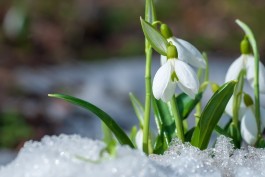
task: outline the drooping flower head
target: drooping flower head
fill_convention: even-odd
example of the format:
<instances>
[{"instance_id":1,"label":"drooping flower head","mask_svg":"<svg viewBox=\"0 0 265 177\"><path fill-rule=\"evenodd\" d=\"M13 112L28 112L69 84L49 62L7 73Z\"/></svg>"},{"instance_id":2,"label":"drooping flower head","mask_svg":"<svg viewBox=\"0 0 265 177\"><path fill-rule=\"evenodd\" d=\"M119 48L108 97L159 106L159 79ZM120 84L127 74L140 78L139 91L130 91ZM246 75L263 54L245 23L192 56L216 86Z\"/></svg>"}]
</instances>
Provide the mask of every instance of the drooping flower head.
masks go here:
<instances>
[{"instance_id":1,"label":"drooping flower head","mask_svg":"<svg viewBox=\"0 0 265 177\"><path fill-rule=\"evenodd\" d=\"M251 145L253 145L257 142L258 138L258 127L255 116L255 110L254 103L252 99L248 94L244 93L242 97L243 99L241 100L243 100L240 105L239 112L240 128L241 135L245 142L246 142ZM261 123L260 128L262 132L265 127L265 110L263 107L263 105L262 104L260 108L261 114ZM234 98L232 97L227 106L226 112L227 110L231 110L227 112L231 117L232 115L232 101L230 101Z\"/></svg>"},{"instance_id":2,"label":"drooping flower head","mask_svg":"<svg viewBox=\"0 0 265 177\"><path fill-rule=\"evenodd\" d=\"M167 57L167 61L159 68L154 77L153 84L153 88L152 86L154 96L156 99L160 99L165 102L167 102L171 99L175 92L176 88L177 84L178 85L180 89L192 98L195 98L195 96L198 92L199 88L199 82L197 77L195 73L191 67L189 65L182 61L178 59L178 53L176 47L172 45L171 44L168 48Z\"/></svg>"},{"instance_id":3,"label":"drooping flower head","mask_svg":"<svg viewBox=\"0 0 265 177\"><path fill-rule=\"evenodd\" d=\"M198 49L188 42L182 39L177 38L173 36L172 32L169 27L165 24L162 24L160 28L161 32L162 35L177 48L178 54L178 59L187 63L197 68L206 68L206 63L202 55L198 50ZM163 65L165 63L167 59L166 56L161 55L161 61Z\"/></svg>"},{"instance_id":4,"label":"drooping flower head","mask_svg":"<svg viewBox=\"0 0 265 177\"><path fill-rule=\"evenodd\" d=\"M241 44L241 56L236 59L230 66L228 70L225 78L225 82L232 81L230 80L235 80L238 78L239 74L242 70L245 70L246 72L245 78L249 83L252 88L254 88L254 75L255 68L254 57L251 53L250 45L246 36L242 41ZM260 61L259 63L259 85L260 93L261 93L265 94L265 70L264 66Z\"/></svg>"}]
</instances>

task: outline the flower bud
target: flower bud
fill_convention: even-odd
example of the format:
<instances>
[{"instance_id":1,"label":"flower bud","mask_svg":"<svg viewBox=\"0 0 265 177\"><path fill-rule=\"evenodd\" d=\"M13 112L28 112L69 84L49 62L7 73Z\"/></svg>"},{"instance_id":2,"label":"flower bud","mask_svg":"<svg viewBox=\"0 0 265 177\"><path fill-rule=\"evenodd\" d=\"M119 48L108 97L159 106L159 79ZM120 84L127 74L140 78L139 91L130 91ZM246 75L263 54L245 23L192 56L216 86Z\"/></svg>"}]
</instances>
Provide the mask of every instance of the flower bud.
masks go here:
<instances>
[{"instance_id":1,"label":"flower bud","mask_svg":"<svg viewBox=\"0 0 265 177\"><path fill-rule=\"evenodd\" d=\"M240 44L241 54L251 54L251 47L248 39L246 35L243 40L242 40Z\"/></svg>"},{"instance_id":2,"label":"flower bud","mask_svg":"<svg viewBox=\"0 0 265 177\"><path fill-rule=\"evenodd\" d=\"M214 93L218 90L220 86L219 85L215 83L211 83L211 88L213 93Z\"/></svg>"},{"instance_id":3,"label":"flower bud","mask_svg":"<svg viewBox=\"0 0 265 177\"><path fill-rule=\"evenodd\" d=\"M169 45L167 48L167 58L170 59L174 58L177 59L178 55L178 53L176 47L173 45Z\"/></svg>"},{"instance_id":4,"label":"flower bud","mask_svg":"<svg viewBox=\"0 0 265 177\"><path fill-rule=\"evenodd\" d=\"M247 107L253 105L254 103L250 95L245 93L244 94L244 98L243 96L244 102Z\"/></svg>"},{"instance_id":5,"label":"flower bud","mask_svg":"<svg viewBox=\"0 0 265 177\"><path fill-rule=\"evenodd\" d=\"M167 39L173 37L173 34L171 30L168 26L169 25L163 24L161 24L160 29L162 35Z\"/></svg>"}]
</instances>

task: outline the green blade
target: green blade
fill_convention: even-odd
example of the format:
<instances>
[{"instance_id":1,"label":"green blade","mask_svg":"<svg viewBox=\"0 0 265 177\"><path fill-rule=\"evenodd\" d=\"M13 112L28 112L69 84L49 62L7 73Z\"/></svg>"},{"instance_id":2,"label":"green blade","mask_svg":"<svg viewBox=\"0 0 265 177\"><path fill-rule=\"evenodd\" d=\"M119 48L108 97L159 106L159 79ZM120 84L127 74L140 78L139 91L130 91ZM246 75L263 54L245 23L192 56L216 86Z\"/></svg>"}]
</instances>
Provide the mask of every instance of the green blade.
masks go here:
<instances>
[{"instance_id":1,"label":"green blade","mask_svg":"<svg viewBox=\"0 0 265 177\"><path fill-rule=\"evenodd\" d=\"M145 36L148 40L153 48L159 53L162 55L167 55L167 47L169 44L166 39L162 36L158 30L154 28L151 24L147 22L143 19L142 18L140 19L143 31Z\"/></svg>"},{"instance_id":2,"label":"green blade","mask_svg":"<svg viewBox=\"0 0 265 177\"><path fill-rule=\"evenodd\" d=\"M162 129L161 134L164 131L169 139L168 138L169 143L173 137L174 137L176 128L175 124L174 119L167 104L160 100L158 100L154 99L154 105L156 105L157 110L159 118L161 122Z\"/></svg>"},{"instance_id":3,"label":"green blade","mask_svg":"<svg viewBox=\"0 0 265 177\"><path fill-rule=\"evenodd\" d=\"M201 115L201 117L198 124L200 131L199 141L198 148L203 149L207 148L211 135L214 129L221 117L229 100L233 94L234 88L237 82L236 81L232 81L225 84L217 90L208 102L206 106Z\"/></svg>"},{"instance_id":4,"label":"green blade","mask_svg":"<svg viewBox=\"0 0 265 177\"><path fill-rule=\"evenodd\" d=\"M96 115L102 120L105 124L113 133L121 145L128 145L133 148L134 148L134 145L126 134L114 120L112 117L111 117L106 113L105 112L94 105L81 99L66 95L62 94L48 94L48 96L65 100L73 104L77 105L86 109L90 111Z\"/></svg>"},{"instance_id":5,"label":"green blade","mask_svg":"<svg viewBox=\"0 0 265 177\"><path fill-rule=\"evenodd\" d=\"M140 126L143 127L144 121L144 108L140 101L139 101L133 93L129 93L129 96L134 109L136 115L140 123Z\"/></svg>"},{"instance_id":6,"label":"green blade","mask_svg":"<svg viewBox=\"0 0 265 177\"><path fill-rule=\"evenodd\" d=\"M184 93L178 95L176 98L177 105L180 113L183 119L187 118L190 113L201 99L203 94L202 92L201 92L196 95L195 99L190 98L189 96Z\"/></svg>"}]
</instances>

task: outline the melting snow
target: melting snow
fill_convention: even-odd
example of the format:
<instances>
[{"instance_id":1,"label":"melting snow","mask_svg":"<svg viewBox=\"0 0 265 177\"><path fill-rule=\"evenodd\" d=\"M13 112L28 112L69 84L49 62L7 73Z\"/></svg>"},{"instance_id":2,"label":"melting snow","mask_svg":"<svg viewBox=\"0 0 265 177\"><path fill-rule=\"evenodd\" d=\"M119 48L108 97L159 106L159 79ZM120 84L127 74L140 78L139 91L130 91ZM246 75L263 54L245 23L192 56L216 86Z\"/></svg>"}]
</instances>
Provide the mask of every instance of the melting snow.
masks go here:
<instances>
[{"instance_id":1,"label":"melting snow","mask_svg":"<svg viewBox=\"0 0 265 177\"><path fill-rule=\"evenodd\" d=\"M77 135L62 135L58 136L47 136L43 138L41 142L36 142L30 141L25 144L14 161L7 165L0 168L0 177L177 177L191 176L194 177L220 177L224 176L239 177L260 177L265 176L265 150L249 147L248 150L240 149L235 150L230 142L230 139L223 136L219 137L214 148L210 148L206 150L202 151L188 144L181 144L178 140L174 140L169 150L163 155L152 155L148 157L138 150L133 150L126 146L119 146L115 157L111 157L106 153L101 154L105 146L103 142L81 137Z\"/></svg>"}]
</instances>

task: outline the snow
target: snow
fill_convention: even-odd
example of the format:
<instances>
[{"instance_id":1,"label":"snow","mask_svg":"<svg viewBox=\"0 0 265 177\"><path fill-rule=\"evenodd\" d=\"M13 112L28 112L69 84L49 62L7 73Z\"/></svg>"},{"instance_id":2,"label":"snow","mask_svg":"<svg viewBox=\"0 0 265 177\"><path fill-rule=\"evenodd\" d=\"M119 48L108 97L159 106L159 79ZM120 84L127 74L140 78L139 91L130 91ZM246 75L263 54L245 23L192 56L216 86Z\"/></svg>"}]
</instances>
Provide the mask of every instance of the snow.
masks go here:
<instances>
[{"instance_id":1,"label":"snow","mask_svg":"<svg viewBox=\"0 0 265 177\"><path fill-rule=\"evenodd\" d=\"M7 165L0 168L0 177L84 177L177 177L182 177L186 176L199 177L220 177L224 176L233 177L260 177L265 176L264 167L265 169L265 150L248 147L248 149L234 149L233 145L230 143L230 139L221 135L217 140L215 147L202 151L194 147L187 143L182 144L176 138L172 143L168 151L161 155L151 155L148 157L138 150L134 150L126 146L117 146L117 153L114 158L104 151L105 145L103 142L80 137L79 135L61 135L59 136L46 136L39 142L30 141L25 144L14 161Z\"/></svg>"}]
</instances>

